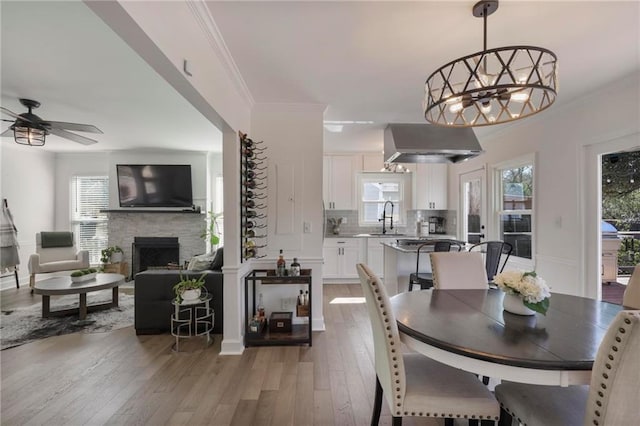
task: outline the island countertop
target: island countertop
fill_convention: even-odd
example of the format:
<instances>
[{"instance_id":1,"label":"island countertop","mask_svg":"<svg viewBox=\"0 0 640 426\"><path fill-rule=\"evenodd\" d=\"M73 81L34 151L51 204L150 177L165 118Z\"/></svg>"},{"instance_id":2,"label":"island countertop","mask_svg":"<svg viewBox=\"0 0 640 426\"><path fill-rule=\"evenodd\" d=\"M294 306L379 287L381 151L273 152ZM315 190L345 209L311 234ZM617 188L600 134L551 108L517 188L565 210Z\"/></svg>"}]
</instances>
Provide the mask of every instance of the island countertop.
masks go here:
<instances>
[{"instance_id":1,"label":"island countertop","mask_svg":"<svg viewBox=\"0 0 640 426\"><path fill-rule=\"evenodd\" d=\"M410 238L386 241L381 243L382 245L393 249L403 253L416 253L421 244L430 243L434 243L440 240L446 239L459 244L464 248L466 244L465 242L455 239L455 236L443 235L436 236L432 235L428 237L418 239ZM432 251L429 247L427 247L421 251L427 252Z\"/></svg>"}]
</instances>

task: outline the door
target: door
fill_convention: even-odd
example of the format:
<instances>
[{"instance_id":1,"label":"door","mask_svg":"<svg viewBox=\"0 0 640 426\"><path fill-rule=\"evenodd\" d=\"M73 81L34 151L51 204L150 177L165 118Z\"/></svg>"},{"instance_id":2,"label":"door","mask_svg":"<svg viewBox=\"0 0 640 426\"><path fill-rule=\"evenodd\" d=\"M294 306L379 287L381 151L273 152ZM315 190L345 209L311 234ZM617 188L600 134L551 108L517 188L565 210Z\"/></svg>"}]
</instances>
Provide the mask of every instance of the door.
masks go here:
<instances>
[{"instance_id":1,"label":"door","mask_svg":"<svg viewBox=\"0 0 640 426\"><path fill-rule=\"evenodd\" d=\"M460 175L460 203L462 216L460 221L463 239L472 245L483 241L486 237L486 173L484 168Z\"/></svg>"}]
</instances>

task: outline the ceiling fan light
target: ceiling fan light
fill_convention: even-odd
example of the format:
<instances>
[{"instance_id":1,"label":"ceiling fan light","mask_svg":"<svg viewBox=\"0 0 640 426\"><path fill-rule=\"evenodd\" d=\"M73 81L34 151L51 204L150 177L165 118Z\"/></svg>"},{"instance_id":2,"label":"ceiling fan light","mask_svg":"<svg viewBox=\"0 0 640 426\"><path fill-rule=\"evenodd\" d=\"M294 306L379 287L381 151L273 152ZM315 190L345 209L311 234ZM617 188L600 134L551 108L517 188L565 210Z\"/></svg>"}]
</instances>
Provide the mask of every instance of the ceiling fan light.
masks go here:
<instances>
[{"instance_id":1,"label":"ceiling fan light","mask_svg":"<svg viewBox=\"0 0 640 426\"><path fill-rule=\"evenodd\" d=\"M44 146L46 133L44 130L32 127L14 126L14 138L15 142L22 145L37 146Z\"/></svg>"}]
</instances>

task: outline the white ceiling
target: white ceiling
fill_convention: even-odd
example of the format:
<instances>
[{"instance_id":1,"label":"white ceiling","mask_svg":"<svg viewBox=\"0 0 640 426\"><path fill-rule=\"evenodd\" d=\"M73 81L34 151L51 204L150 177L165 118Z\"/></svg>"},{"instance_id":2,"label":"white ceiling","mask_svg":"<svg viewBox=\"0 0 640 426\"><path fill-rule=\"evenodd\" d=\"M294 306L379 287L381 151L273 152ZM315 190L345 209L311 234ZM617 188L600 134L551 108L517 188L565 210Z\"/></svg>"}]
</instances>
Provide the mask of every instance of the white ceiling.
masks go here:
<instances>
[{"instance_id":1,"label":"white ceiling","mask_svg":"<svg viewBox=\"0 0 640 426\"><path fill-rule=\"evenodd\" d=\"M1 80L2 106L16 113L27 112L17 98L27 98L39 101L41 105L34 113L46 120L93 124L105 134L77 133L98 140L97 144L86 146L53 135L47 136L45 147L36 149L55 151L89 151L159 148L205 151L221 151L221 133L166 82L81 1L31 1L15 2L3 0L1 4ZM14 143L11 137L3 137L2 144ZM2 132L12 123L2 122Z\"/></svg>"},{"instance_id":2,"label":"white ceiling","mask_svg":"<svg viewBox=\"0 0 640 426\"><path fill-rule=\"evenodd\" d=\"M421 109L424 81L429 74L448 61L482 49L482 20L471 16L474 1L376 2L333 2L212 1L206 2L229 50L256 102L317 103L329 105L324 119L374 121L373 126L347 125L343 134L325 134L325 149L332 150L332 146L348 147L347 140L361 141L353 150L382 148L366 145L367 138L355 136L391 122L425 122ZM36 113L45 119L95 124L106 133L97 137L101 143L88 149L119 149L135 147L177 147L210 150L211 125L138 57L82 3L60 2L2 2L2 105L16 112L22 112L17 97L33 97L44 104ZM540 114L553 114L553 109L595 88L640 70L640 1L518 1L501 1L499 10L488 18L488 48L524 44L546 47L558 55L560 89L555 106ZM87 149L70 141L51 138L51 146L61 149ZM477 129L479 137L501 126Z\"/></svg>"}]
</instances>

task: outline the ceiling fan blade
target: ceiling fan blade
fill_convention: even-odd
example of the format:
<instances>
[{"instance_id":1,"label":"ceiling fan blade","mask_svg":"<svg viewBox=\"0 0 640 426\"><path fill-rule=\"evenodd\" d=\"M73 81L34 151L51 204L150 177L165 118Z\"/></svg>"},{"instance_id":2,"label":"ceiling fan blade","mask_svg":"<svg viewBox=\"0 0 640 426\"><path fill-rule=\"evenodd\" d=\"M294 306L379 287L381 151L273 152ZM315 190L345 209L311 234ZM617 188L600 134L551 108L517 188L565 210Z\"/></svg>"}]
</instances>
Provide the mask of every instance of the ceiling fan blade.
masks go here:
<instances>
[{"instance_id":1,"label":"ceiling fan blade","mask_svg":"<svg viewBox=\"0 0 640 426\"><path fill-rule=\"evenodd\" d=\"M17 119L21 118L20 115L17 114L11 111L4 107L0 107L0 110L6 114L12 117Z\"/></svg>"},{"instance_id":2,"label":"ceiling fan blade","mask_svg":"<svg viewBox=\"0 0 640 426\"><path fill-rule=\"evenodd\" d=\"M86 145L89 145L97 143L97 141L83 136L72 133L62 129L52 128L48 130L50 133L58 136L64 138Z\"/></svg>"},{"instance_id":3,"label":"ceiling fan blade","mask_svg":"<svg viewBox=\"0 0 640 426\"><path fill-rule=\"evenodd\" d=\"M103 134L103 132L95 126L86 124L72 123L67 122L51 121L43 121L42 124L47 127L51 129L56 129L78 131Z\"/></svg>"},{"instance_id":4,"label":"ceiling fan blade","mask_svg":"<svg viewBox=\"0 0 640 426\"><path fill-rule=\"evenodd\" d=\"M8 128L10 129L5 130L4 132L0 133L0 137L9 137L9 136L13 137L14 133L12 129Z\"/></svg>"}]
</instances>

